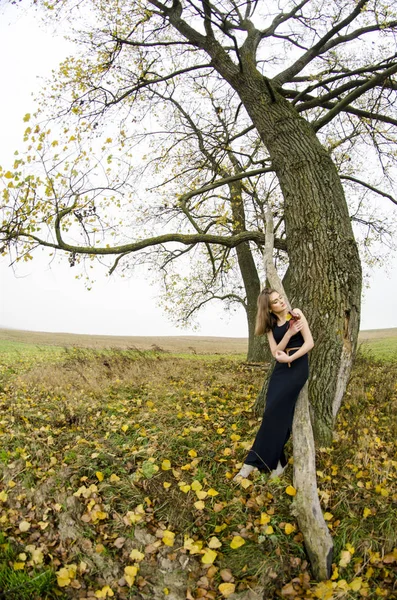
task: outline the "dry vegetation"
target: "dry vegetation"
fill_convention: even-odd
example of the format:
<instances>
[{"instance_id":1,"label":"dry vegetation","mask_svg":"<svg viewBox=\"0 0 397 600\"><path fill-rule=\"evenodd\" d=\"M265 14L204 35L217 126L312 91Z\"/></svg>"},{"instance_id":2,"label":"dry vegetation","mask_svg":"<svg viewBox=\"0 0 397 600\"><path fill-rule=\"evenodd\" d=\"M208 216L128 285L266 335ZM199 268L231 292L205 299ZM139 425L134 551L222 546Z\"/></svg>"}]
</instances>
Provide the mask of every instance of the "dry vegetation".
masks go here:
<instances>
[{"instance_id":1,"label":"dry vegetation","mask_svg":"<svg viewBox=\"0 0 397 600\"><path fill-rule=\"evenodd\" d=\"M252 441L259 422L251 410L266 369L249 367L236 357L179 358L163 352L114 351L71 348L54 354L27 353L17 360L3 360L0 370L0 428L3 442L0 458L0 519L3 531L0 541L0 587L6 600L106 597L140 600L232 599L287 598L395 598L397 551L396 511L397 363L370 362L363 356L357 362L344 405L340 412L332 447L318 450L318 486L323 509L336 545L332 580L318 584L312 581L299 528L290 513L292 469L273 483L259 473L239 486L230 482Z\"/></svg>"},{"instance_id":2,"label":"dry vegetation","mask_svg":"<svg viewBox=\"0 0 397 600\"><path fill-rule=\"evenodd\" d=\"M100 349L104 348L125 349L151 350L160 348L167 352L193 354L243 354L247 352L248 344L246 338L191 336L111 336L39 332L17 330L0 329L0 340L27 344L50 345L68 347L83 347Z\"/></svg>"}]
</instances>

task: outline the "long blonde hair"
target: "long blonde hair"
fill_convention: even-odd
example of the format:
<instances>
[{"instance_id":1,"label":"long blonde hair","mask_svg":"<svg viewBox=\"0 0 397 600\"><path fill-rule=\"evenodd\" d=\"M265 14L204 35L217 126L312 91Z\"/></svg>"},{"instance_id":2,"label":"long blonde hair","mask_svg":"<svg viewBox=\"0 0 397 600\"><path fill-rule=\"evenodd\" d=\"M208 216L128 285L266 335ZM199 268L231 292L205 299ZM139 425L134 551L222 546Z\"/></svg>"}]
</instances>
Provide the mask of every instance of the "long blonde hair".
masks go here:
<instances>
[{"instance_id":1,"label":"long blonde hair","mask_svg":"<svg viewBox=\"0 0 397 600\"><path fill-rule=\"evenodd\" d=\"M275 292L275 293L279 293L275 290L270 288L264 288L259 295L257 301L257 310L255 331L255 335L262 335L273 329L277 322L276 316L271 312L270 307L270 295Z\"/></svg>"}]
</instances>

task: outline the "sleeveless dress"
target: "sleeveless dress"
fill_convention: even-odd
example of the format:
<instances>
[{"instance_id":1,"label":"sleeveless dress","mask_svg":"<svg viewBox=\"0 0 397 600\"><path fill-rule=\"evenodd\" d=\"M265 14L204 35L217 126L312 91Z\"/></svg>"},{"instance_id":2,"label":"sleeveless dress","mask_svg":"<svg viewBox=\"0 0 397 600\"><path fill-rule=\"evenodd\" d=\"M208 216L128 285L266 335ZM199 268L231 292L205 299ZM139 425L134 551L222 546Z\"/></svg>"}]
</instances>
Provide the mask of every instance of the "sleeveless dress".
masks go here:
<instances>
[{"instance_id":1,"label":"sleeveless dress","mask_svg":"<svg viewBox=\"0 0 397 600\"><path fill-rule=\"evenodd\" d=\"M252 465L262 471L268 472L276 469L279 460L283 468L288 463L284 453L284 447L291 434L295 405L300 392L308 378L309 374L308 353L290 363L276 363L269 382L266 400L265 410L262 422L253 445L244 463ZM289 321L280 326L275 326L272 331L277 345L282 340L289 326ZM297 348L302 346L304 342L303 335L299 332L290 338L286 348ZM293 355L294 351L289 354Z\"/></svg>"}]
</instances>

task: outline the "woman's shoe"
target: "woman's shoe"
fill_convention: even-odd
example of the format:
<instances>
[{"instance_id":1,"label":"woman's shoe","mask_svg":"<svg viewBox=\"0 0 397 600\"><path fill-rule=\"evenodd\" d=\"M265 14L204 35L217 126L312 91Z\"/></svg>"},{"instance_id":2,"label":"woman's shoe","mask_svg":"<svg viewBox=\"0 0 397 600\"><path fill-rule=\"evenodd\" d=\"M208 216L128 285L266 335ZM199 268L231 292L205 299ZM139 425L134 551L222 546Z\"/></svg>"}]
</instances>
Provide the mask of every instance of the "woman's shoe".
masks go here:
<instances>
[{"instance_id":1,"label":"woman's shoe","mask_svg":"<svg viewBox=\"0 0 397 600\"><path fill-rule=\"evenodd\" d=\"M284 471L286 467L285 465L283 468L279 460L276 468L270 474L270 479L273 479L277 477L280 477Z\"/></svg>"},{"instance_id":2,"label":"woman's shoe","mask_svg":"<svg viewBox=\"0 0 397 600\"><path fill-rule=\"evenodd\" d=\"M247 478L252 471L256 468L252 465L244 464L243 466L233 479L233 481L237 481L240 479Z\"/></svg>"}]
</instances>

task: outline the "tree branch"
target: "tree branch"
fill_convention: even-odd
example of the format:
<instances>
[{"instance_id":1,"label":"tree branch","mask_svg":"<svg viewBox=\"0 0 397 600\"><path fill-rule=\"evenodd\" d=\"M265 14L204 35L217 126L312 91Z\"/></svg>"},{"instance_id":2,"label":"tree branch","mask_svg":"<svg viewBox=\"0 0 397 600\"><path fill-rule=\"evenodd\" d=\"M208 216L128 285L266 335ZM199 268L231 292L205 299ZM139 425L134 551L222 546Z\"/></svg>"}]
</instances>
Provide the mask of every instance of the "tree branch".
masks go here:
<instances>
[{"instance_id":1,"label":"tree branch","mask_svg":"<svg viewBox=\"0 0 397 600\"><path fill-rule=\"evenodd\" d=\"M364 93L380 84L381 82L397 72L397 65L392 65L390 68L374 76L365 83L353 91L331 108L325 116L312 123L313 128L317 131L327 124L339 113L352 102L364 94Z\"/></svg>"},{"instance_id":2,"label":"tree branch","mask_svg":"<svg viewBox=\"0 0 397 600\"><path fill-rule=\"evenodd\" d=\"M161 235L118 246L111 247L75 246L67 243L63 240L59 229L56 231L57 243L48 242L32 234L22 231L18 234L17 238L26 238L34 241L43 246L76 254L94 255L98 256L124 254L136 252L145 248L162 244L171 243L180 243L184 245L189 245L203 243L216 244L230 248L233 248L242 243L252 241L260 245L265 244L265 237L263 233L259 231L247 231L231 236L225 236L213 234L184 234L174 233ZM277 239L274 246L286 252L286 242ZM60 223L59 215L56 220ZM65 217L65 211L61 211L63 215ZM70 208L67 212L71 212Z\"/></svg>"},{"instance_id":3,"label":"tree branch","mask_svg":"<svg viewBox=\"0 0 397 600\"><path fill-rule=\"evenodd\" d=\"M281 12L274 18L271 24L268 28L260 31L261 39L272 36L275 32L278 27L283 23L284 23L292 17L294 17L297 12L307 4L311 0L302 0L300 4L295 7L289 13L285 13Z\"/></svg>"},{"instance_id":4,"label":"tree branch","mask_svg":"<svg viewBox=\"0 0 397 600\"><path fill-rule=\"evenodd\" d=\"M272 79L274 85L281 86L295 76L316 57L325 51L326 44L330 40L340 31L351 23L360 13L363 8L370 0L358 0L354 9L346 18L336 25L330 30L311 48L289 67Z\"/></svg>"},{"instance_id":5,"label":"tree branch","mask_svg":"<svg viewBox=\"0 0 397 600\"><path fill-rule=\"evenodd\" d=\"M186 321L196 312L209 302L217 299L222 301L230 299L240 303L246 308L246 304L242 298L234 294L226 294L225 296L221 296L213 295L210 297L203 300L203 301L192 307L190 311L186 315L186 316L179 320Z\"/></svg>"},{"instance_id":6,"label":"tree branch","mask_svg":"<svg viewBox=\"0 0 397 600\"><path fill-rule=\"evenodd\" d=\"M368 111L351 106L345 106L342 110L343 112L367 119L380 121L388 124L397 126L397 119L393 119L392 117L378 113ZM315 107L312 104L311 108L318 108L331 109L335 107L337 103L333 102L322 102L320 97L318 97L318 102ZM281 94L288 98L294 97L299 94L302 98L302 94L294 90L280 90ZM303 112L310 109L303 103L296 106L296 110L299 112ZM310 101L316 98L308 94L303 97Z\"/></svg>"},{"instance_id":7,"label":"tree branch","mask_svg":"<svg viewBox=\"0 0 397 600\"><path fill-rule=\"evenodd\" d=\"M387 193L382 191L367 183L354 177L345 175L340 175L340 178L343 179L351 181L360 185L382 196L387 198L397 205L397 201L394 197Z\"/></svg>"},{"instance_id":8,"label":"tree branch","mask_svg":"<svg viewBox=\"0 0 397 600\"><path fill-rule=\"evenodd\" d=\"M206 68L213 68L211 64L207 63L208 64L197 65L178 70L168 75L154 79L143 80L141 83L138 83L126 92L120 96L111 101L106 103L106 106L112 106L117 104L121 102L128 97L144 88L150 87L154 84L156 84L168 81L178 76L189 72Z\"/></svg>"}]
</instances>

